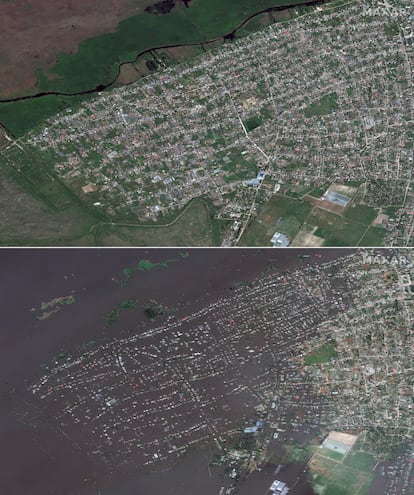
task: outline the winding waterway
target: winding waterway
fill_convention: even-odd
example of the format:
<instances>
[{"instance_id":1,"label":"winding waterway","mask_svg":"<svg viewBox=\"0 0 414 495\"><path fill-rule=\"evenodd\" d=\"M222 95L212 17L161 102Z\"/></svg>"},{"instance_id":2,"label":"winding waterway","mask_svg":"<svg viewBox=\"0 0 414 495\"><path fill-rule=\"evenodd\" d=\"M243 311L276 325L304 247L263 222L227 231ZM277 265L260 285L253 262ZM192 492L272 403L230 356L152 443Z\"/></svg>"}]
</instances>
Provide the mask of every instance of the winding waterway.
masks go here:
<instances>
[{"instance_id":1,"label":"winding waterway","mask_svg":"<svg viewBox=\"0 0 414 495\"><path fill-rule=\"evenodd\" d=\"M238 26L231 31L223 35L202 42L155 46L139 52L134 59L120 63L115 77L109 82L104 84L102 83L91 89L79 92L72 93L56 91L45 91L34 94L6 99L0 99L0 103L9 103L22 101L41 98L47 96L84 96L100 92L110 88L115 85L119 77L122 66L136 62L142 56L155 50L197 46L203 48L208 45L222 41L234 39L238 31L244 27L249 22L256 17L266 13L279 12L294 9L300 7L310 7L325 4L330 2L330 0L312 0L305 2L267 8L257 12L244 19ZM127 83L126 85L133 83Z\"/></svg>"}]
</instances>

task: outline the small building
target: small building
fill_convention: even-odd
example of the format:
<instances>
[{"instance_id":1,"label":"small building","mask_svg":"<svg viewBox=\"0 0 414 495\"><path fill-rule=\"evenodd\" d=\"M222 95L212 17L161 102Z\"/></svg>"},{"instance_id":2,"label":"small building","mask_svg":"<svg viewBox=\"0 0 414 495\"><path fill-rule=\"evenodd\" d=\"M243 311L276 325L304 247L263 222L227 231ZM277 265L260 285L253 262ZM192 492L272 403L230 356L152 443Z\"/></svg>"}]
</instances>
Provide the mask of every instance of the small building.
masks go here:
<instances>
[{"instance_id":1,"label":"small building","mask_svg":"<svg viewBox=\"0 0 414 495\"><path fill-rule=\"evenodd\" d=\"M273 494L278 495L286 495L289 491L289 489L285 483L279 480L275 480L272 484L269 489Z\"/></svg>"},{"instance_id":2,"label":"small building","mask_svg":"<svg viewBox=\"0 0 414 495\"><path fill-rule=\"evenodd\" d=\"M244 428L244 433L249 434L254 434L258 432L258 430L257 426L250 426L252 427L248 427Z\"/></svg>"},{"instance_id":3,"label":"small building","mask_svg":"<svg viewBox=\"0 0 414 495\"><path fill-rule=\"evenodd\" d=\"M244 183L246 186L250 186L257 187L260 185L261 181L260 179L255 178L253 179L249 179L244 181Z\"/></svg>"},{"instance_id":4,"label":"small building","mask_svg":"<svg viewBox=\"0 0 414 495\"><path fill-rule=\"evenodd\" d=\"M260 185L263 180L265 176L265 173L263 172L258 172L257 177L253 179L249 179L244 181L244 183L246 186L250 186L257 187Z\"/></svg>"},{"instance_id":5,"label":"small building","mask_svg":"<svg viewBox=\"0 0 414 495\"><path fill-rule=\"evenodd\" d=\"M275 247L288 247L290 242L287 236L282 233L278 232L275 232L275 233L271 239L271 244Z\"/></svg>"}]
</instances>

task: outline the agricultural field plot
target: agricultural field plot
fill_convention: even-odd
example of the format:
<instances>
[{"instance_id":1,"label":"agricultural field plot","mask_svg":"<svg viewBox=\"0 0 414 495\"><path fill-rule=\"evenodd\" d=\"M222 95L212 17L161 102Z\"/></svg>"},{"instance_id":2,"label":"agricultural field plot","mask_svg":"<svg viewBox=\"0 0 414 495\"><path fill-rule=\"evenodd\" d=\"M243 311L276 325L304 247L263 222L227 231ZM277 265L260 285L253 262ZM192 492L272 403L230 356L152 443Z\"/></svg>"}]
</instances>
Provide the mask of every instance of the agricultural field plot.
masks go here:
<instances>
[{"instance_id":1,"label":"agricultural field plot","mask_svg":"<svg viewBox=\"0 0 414 495\"><path fill-rule=\"evenodd\" d=\"M284 196L276 195L264 206L262 211L249 227L244 235L241 239L241 245L269 246L271 238L276 231L283 233L291 239L295 236L308 216L312 208L309 204Z\"/></svg>"},{"instance_id":2,"label":"agricultural field plot","mask_svg":"<svg viewBox=\"0 0 414 495\"><path fill-rule=\"evenodd\" d=\"M386 230L381 227L375 227L371 226L367 231L361 240L359 245L367 247L383 245L386 234Z\"/></svg>"},{"instance_id":3,"label":"agricultural field plot","mask_svg":"<svg viewBox=\"0 0 414 495\"><path fill-rule=\"evenodd\" d=\"M321 455L315 454L309 462L308 467L310 471L314 486L318 493L322 495L354 495L358 493L360 495L366 495L373 477L369 471L362 469L357 469L347 466L340 462Z\"/></svg>"},{"instance_id":4,"label":"agricultural field plot","mask_svg":"<svg viewBox=\"0 0 414 495\"><path fill-rule=\"evenodd\" d=\"M348 220L342 216L318 208L314 208L308 218L307 223L318 227L314 234L319 237L324 238L326 246L347 245L358 245L368 228L368 226L354 221Z\"/></svg>"},{"instance_id":5,"label":"agricultural field plot","mask_svg":"<svg viewBox=\"0 0 414 495\"><path fill-rule=\"evenodd\" d=\"M343 215L345 218L361 223L365 225L370 225L374 221L378 214L378 210L374 208L364 205L359 204L357 205L350 205L345 211Z\"/></svg>"},{"instance_id":6,"label":"agricultural field plot","mask_svg":"<svg viewBox=\"0 0 414 495\"><path fill-rule=\"evenodd\" d=\"M3 213L0 217L0 245L6 246L11 245L53 245L57 244L68 245L94 245L94 239L89 234L89 230L95 220L75 205L62 211L57 212L47 208L43 202L29 194L15 183L4 177L0 182L0 209Z\"/></svg>"}]
</instances>

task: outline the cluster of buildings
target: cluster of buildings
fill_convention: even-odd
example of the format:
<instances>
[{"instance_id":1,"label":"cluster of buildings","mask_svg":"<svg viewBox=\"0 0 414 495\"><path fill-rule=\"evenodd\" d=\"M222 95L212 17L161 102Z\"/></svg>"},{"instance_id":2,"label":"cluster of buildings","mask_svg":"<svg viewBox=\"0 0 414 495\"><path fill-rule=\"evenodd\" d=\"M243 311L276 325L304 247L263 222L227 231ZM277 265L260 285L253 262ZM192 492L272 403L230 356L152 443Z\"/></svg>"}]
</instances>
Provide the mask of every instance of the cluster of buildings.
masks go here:
<instances>
[{"instance_id":1,"label":"cluster of buildings","mask_svg":"<svg viewBox=\"0 0 414 495\"><path fill-rule=\"evenodd\" d=\"M413 158L413 137L411 132L413 99L411 67L413 63L412 38L389 34L383 15L367 15L357 2L339 7L333 3L295 20L274 25L177 66L167 68L127 87L115 89L55 117L43 128L32 133L10 152L12 161L24 160L24 149L32 148L41 156L42 151L53 157L55 173L77 194L114 217L132 217L140 221L157 219L161 215L183 207L191 198L208 195L221 212L221 216L243 224L254 214L257 206L271 196L278 185L329 180L383 180L392 187L395 182L410 186ZM400 31L411 22L412 6L408 0L399 0L401 15L397 18ZM259 126L249 131L244 123L250 119L257 119ZM326 100L326 95L335 95L335 106L330 108L331 99ZM308 109L316 105L317 110L309 115ZM332 198L336 202L348 201L343 198Z\"/></svg>"},{"instance_id":2,"label":"cluster of buildings","mask_svg":"<svg viewBox=\"0 0 414 495\"><path fill-rule=\"evenodd\" d=\"M87 352L68 354L48 369L32 387L33 398L40 406L54 411L55 426L94 453L101 456L112 465L133 461L146 465L173 460L195 445L213 445L223 453L232 439L242 434L241 424L251 425L259 433L265 428L264 415L274 401L274 418L279 416L277 403L282 396L286 402L295 402L296 391L283 391L283 381L288 379L293 358L306 340L315 335L318 325L331 315L343 309L354 283L346 276L349 259L341 259L295 271L287 276L276 272L260 278L252 284L235 287L228 295L185 317L169 316L158 326L150 324L138 329L131 337L98 343ZM309 387L305 384L300 386L306 395Z\"/></svg>"},{"instance_id":3,"label":"cluster of buildings","mask_svg":"<svg viewBox=\"0 0 414 495\"><path fill-rule=\"evenodd\" d=\"M281 481L277 480L275 480L272 484L269 489L270 493L276 495L287 495L289 491L289 489L285 483Z\"/></svg>"},{"instance_id":4,"label":"cluster of buildings","mask_svg":"<svg viewBox=\"0 0 414 495\"><path fill-rule=\"evenodd\" d=\"M338 355L333 362L303 370L309 380L317 384L317 391L321 396L334 398L330 412L332 423L350 431L368 429L379 451L390 450L401 443L401 439L412 437L414 397L413 378L413 343L412 324L414 316L414 259L410 251L400 251L393 259L381 256L365 255L360 266L360 276L364 281L352 306L339 318L330 320L320 327L321 342L334 342Z\"/></svg>"},{"instance_id":5,"label":"cluster of buildings","mask_svg":"<svg viewBox=\"0 0 414 495\"><path fill-rule=\"evenodd\" d=\"M410 251L371 251L363 250L328 261L307 258L301 268L289 273L268 272L249 284L239 284L227 295L186 316L167 316L160 324L148 323L128 337L98 342L86 352L65 354L50 366L31 388L34 402L48 410L53 425L76 442L114 467L132 462L144 465L167 463L184 454L193 446L212 446L225 458L231 459L230 474L233 489L243 469L254 469L264 461L269 442L280 444L306 442L332 431L323 442L324 447L346 455L362 431L365 449L381 459L398 446L404 451L393 468L399 479L391 476L390 466L378 467L390 486L405 487L413 475L407 459L407 449L412 448L413 368L412 322L414 315L414 257ZM336 357L322 362L308 363L306 358L327 343L335 347ZM242 436L253 441L252 447L234 448L234 442ZM275 480L271 493L286 493L287 486Z\"/></svg>"}]
</instances>

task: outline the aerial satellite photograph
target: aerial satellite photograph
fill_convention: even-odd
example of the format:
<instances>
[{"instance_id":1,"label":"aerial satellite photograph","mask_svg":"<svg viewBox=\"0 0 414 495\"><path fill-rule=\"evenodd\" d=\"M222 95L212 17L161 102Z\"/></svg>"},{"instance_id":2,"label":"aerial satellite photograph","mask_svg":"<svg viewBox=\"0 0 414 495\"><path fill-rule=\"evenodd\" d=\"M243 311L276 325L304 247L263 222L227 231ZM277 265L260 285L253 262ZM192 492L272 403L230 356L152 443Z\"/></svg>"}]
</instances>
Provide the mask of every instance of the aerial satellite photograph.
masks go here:
<instances>
[{"instance_id":1,"label":"aerial satellite photograph","mask_svg":"<svg viewBox=\"0 0 414 495\"><path fill-rule=\"evenodd\" d=\"M0 495L414 495L414 0L0 0L0 279L2 323L0 333Z\"/></svg>"},{"instance_id":2,"label":"aerial satellite photograph","mask_svg":"<svg viewBox=\"0 0 414 495\"><path fill-rule=\"evenodd\" d=\"M153 495L162 493L174 495L275 495L358 495L413 494L413 381L414 253L407 249L360 250L344 249L220 250L12 250L0 259L3 289L3 320L0 346L1 458L0 494Z\"/></svg>"},{"instance_id":3,"label":"aerial satellite photograph","mask_svg":"<svg viewBox=\"0 0 414 495\"><path fill-rule=\"evenodd\" d=\"M6 28L0 35L1 46L0 89L0 187L1 197L0 244L18 246L250 246L262 247L383 246L414 246L413 143L413 70L414 5L411 0L269 0L165 0L155 3L146 0L58 1L59 8L50 9L47 0L1 0L0 15Z\"/></svg>"}]
</instances>

